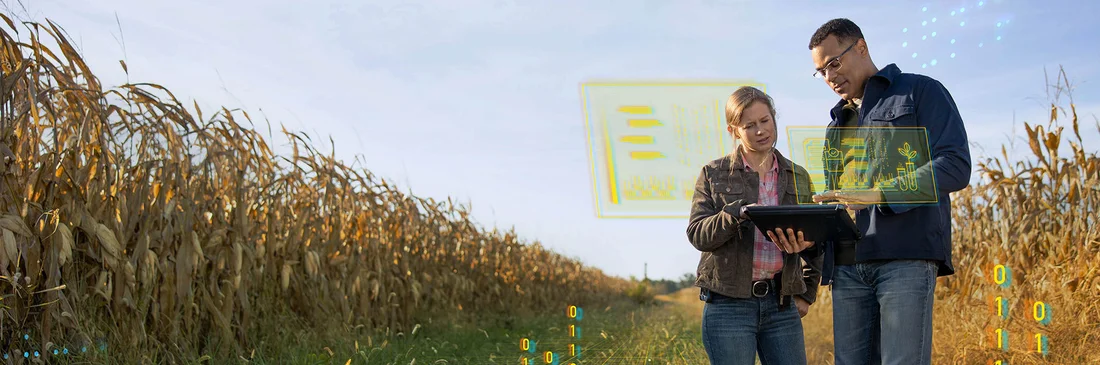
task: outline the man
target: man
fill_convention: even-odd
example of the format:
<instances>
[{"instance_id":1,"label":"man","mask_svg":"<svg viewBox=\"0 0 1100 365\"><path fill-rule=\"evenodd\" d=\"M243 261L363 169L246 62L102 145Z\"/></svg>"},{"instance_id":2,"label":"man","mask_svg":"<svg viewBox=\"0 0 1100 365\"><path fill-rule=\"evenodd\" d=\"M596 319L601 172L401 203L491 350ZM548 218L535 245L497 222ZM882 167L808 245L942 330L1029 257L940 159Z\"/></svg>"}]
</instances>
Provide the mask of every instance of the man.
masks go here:
<instances>
[{"instance_id":1,"label":"man","mask_svg":"<svg viewBox=\"0 0 1100 365\"><path fill-rule=\"evenodd\" d=\"M838 201L854 211L863 239L858 242L830 242L822 275L823 285L831 285L833 300L835 361L837 365L866 364L931 364L933 295L937 277L954 274L951 258L951 227L950 194L968 186L971 173L971 160L966 132L959 112L950 94L939 81L923 75L903 73L894 63L879 69L871 59L868 46L859 27L849 19L833 19L824 24L812 35L809 45L817 73L841 99L830 112L831 122L826 134L835 138L846 127L925 127L930 157L909 175L884 181L895 186L914 181L933 204L912 204L914 196L883 191L881 181L868 183L864 190L832 190L813 197L816 202ZM888 167L872 151L868 165L873 170ZM860 128L855 133L868 137L868 128ZM868 151L875 142L868 139ZM889 138L878 144L890 144Z\"/></svg>"}]
</instances>

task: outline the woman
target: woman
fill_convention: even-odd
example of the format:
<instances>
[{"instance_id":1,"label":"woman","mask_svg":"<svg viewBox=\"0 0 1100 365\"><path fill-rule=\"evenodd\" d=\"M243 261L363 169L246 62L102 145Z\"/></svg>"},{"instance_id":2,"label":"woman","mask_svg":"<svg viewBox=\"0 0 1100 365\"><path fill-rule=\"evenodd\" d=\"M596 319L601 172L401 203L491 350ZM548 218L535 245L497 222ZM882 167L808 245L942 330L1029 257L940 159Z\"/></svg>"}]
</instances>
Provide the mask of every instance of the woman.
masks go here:
<instances>
[{"instance_id":1,"label":"woman","mask_svg":"<svg viewBox=\"0 0 1100 365\"><path fill-rule=\"evenodd\" d=\"M741 87L730 96L726 105L727 130L736 142L734 152L704 166L696 184L687 234L692 245L702 252L695 285L701 288L700 299L705 301L702 330L705 349L712 364L753 364L757 353L763 365L784 364L807 364L801 319L816 298L823 250L812 242L805 241L801 232L785 231L768 232L769 242L744 215L742 208L751 205L789 205L812 202L813 191L806 170L783 157L775 147L778 130L775 120L776 113L772 99L757 88Z\"/></svg>"}]
</instances>

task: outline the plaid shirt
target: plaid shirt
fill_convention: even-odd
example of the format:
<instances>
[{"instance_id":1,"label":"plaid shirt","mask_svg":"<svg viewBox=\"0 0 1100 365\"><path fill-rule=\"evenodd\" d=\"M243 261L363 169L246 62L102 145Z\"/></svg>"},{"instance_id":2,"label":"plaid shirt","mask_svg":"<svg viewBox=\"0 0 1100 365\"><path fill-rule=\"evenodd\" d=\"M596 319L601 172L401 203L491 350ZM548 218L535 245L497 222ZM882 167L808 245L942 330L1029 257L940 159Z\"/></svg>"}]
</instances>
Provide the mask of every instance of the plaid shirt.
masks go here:
<instances>
[{"instance_id":1,"label":"plaid shirt","mask_svg":"<svg viewBox=\"0 0 1100 365\"><path fill-rule=\"evenodd\" d=\"M775 244L767 240L763 233L756 229L755 234L753 256L753 281L771 279L774 275L782 270L783 264L782 254ZM778 164L777 159L773 157L773 165L768 172L760 176L760 182L758 200L758 204L771 206L778 205L778 193L777 186ZM743 155L743 164L748 171L753 171L750 165Z\"/></svg>"}]
</instances>

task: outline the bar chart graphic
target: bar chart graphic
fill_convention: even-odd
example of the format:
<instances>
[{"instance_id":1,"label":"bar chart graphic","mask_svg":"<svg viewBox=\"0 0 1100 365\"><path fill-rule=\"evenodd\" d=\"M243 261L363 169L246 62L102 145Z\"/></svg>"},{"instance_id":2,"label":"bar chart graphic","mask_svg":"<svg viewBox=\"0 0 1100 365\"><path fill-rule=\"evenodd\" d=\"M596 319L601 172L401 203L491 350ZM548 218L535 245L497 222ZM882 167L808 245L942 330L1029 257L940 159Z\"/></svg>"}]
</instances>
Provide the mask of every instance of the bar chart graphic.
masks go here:
<instances>
[{"instance_id":1,"label":"bar chart graphic","mask_svg":"<svg viewBox=\"0 0 1100 365\"><path fill-rule=\"evenodd\" d=\"M730 152L733 145L724 120L726 100L733 91L742 86L753 86L765 91L764 85L749 81L693 82L606 81L582 83L581 93L596 213L599 218L687 218L696 180L703 165Z\"/></svg>"}]
</instances>

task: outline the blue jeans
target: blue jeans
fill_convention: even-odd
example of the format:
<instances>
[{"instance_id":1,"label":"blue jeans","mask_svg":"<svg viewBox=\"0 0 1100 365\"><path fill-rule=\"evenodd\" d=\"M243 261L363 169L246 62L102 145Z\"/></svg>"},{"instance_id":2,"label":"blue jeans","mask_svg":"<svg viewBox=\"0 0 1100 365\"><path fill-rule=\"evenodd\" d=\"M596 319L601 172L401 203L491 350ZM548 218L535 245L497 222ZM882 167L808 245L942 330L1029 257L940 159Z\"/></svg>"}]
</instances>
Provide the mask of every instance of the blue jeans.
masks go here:
<instances>
[{"instance_id":1,"label":"blue jeans","mask_svg":"<svg viewBox=\"0 0 1100 365\"><path fill-rule=\"evenodd\" d=\"M758 353L762 365L779 365L794 364L803 365L807 364L802 323L797 308L793 303L780 310L777 295L772 293L760 298L755 297L744 299L732 298L711 292L711 301L705 304L702 321L702 337L705 349L711 364L716 365L754 365Z\"/></svg>"},{"instance_id":2,"label":"blue jeans","mask_svg":"<svg viewBox=\"0 0 1100 365\"><path fill-rule=\"evenodd\" d=\"M913 260L893 260L837 266L832 286L835 360L835 365L870 365L931 364L933 295L937 276L937 263L933 261Z\"/></svg>"}]
</instances>

